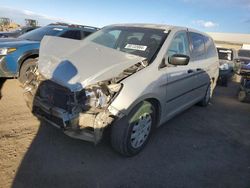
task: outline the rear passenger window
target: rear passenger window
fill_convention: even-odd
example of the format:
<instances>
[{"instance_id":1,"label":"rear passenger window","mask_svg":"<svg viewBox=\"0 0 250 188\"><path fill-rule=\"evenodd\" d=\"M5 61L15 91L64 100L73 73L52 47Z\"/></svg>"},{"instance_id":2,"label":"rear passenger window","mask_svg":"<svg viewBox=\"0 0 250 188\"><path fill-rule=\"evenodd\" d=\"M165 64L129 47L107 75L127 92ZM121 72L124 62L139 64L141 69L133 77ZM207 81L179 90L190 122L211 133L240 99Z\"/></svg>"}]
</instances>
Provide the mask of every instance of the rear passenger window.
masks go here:
<instances>
[{"instance_id":1,"label":"rear passenger window","mask_svg":"<svg viewBox=\"0 0 250 188\"><path fill-rule=\"evenodd\" d=\"M205 48L204 39L203 35L196 33L190 32L190 39L192 46L192 56L193 60L198 60L206 58L206 53Z\"/></svg>"},{"instance_id":2,"label":"rear passenger window","mask_svg":"<svg viewBox=\"0 0 250 188\"><path fill-rule=\"evenodd\" d=\"M84 37L86 37L91 34L93 33L91 32L89 32L83 31Z\"/></svg>"},{"instance_id":3,"label":"rear passenger window","mask_svg":"<svg viewBox=\"0 0 250 188\"><path fill-rule=\"evenodd\" d=\"M217 54L216 50L213 40L211 38L204 36L204 40L207 54L208 59L209 57L213 57L216 56L216 52Z\"/></svg>"},{"instance_id":4,"label":"rear passenger window","mask_svg":"<svg viewBox=\"0 0 250 188\"><path fill-rule=\"evenodd\" d=\"M69 30L67 31L61 35L61 37L73 39L80 40L82 39L81 32L80 30Z\"/></svg>"},{"instance_id":5,"label":"rear passenger window","mask_svg":"<svg viewBox=\"0 0 250 188\"><path fill-rule=\"evenodd\" d=\"M189 48L189 44L187 34L186 32L181 32L177 34L172 41L168 49L167 54L169 57L175 54L180 54L190 56Z\"/></svg>"}]
</instances>

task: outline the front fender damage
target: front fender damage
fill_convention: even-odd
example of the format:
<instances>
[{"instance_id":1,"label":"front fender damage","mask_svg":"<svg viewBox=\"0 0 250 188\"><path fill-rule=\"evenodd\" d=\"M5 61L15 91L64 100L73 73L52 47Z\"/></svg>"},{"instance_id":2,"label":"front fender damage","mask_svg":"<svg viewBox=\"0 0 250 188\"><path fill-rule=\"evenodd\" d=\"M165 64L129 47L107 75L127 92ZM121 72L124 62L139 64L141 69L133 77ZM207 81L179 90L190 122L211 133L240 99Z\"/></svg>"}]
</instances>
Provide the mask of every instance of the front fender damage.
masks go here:
<instances>
[{"instance_id":1,"label":"front fender damage","mask_svg":"<svg viewBox=\"0 0 250 188\"><path fill-rule=\"evenodd\" d=\"M94 142L96 144L100 141L103 135L104 129L109 126L113 122L114 118L114 116L107 110L103 111L96 114L86 113L81 113L79 117L79 124L74 126L70 129L65 129L64 133L69 136L73 138L90 141L90 142Z\"/></svg>"},{"instance_id":2,"label":"front fender damage","mask_svg":"<svg viewBox=\"0 0 250 188\"><path fill-rule=\"evenodd\" d=\"M24 92L24 98L28 107L32 110L32 112L36 117L42 121L45 121L50 124L57 128L62 129L65 134L73 138L88 141L97 144L102 138L104 130L106 127L110 126L117 116L113 115L108 108L102 109L92 109L85 111L78 111L70 112L64 109L59 108L45 101L36 95L32 95L32 91L29 89Z\"/></svg>"}]
</instances>

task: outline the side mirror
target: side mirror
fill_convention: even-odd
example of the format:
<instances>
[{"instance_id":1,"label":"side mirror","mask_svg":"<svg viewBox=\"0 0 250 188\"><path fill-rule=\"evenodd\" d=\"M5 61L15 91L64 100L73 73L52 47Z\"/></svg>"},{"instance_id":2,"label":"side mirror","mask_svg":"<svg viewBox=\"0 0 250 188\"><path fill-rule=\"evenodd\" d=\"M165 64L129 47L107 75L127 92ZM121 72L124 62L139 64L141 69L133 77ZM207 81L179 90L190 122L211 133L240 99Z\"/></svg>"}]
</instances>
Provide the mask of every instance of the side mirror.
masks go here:
<instances>
[{"instance_id":1,"label":"side mirror","mask_svg":"<svg viewBox=\"0 0 250 188\"><path fill-rule=\"evenodd\" d=\"M181 66L186 65L189 63L190 57L186 55L180 54L175 54L171 56L171 58L170 56L168 60L169 64L176 65L183 65Z\"/></svg>"}]
</instances>

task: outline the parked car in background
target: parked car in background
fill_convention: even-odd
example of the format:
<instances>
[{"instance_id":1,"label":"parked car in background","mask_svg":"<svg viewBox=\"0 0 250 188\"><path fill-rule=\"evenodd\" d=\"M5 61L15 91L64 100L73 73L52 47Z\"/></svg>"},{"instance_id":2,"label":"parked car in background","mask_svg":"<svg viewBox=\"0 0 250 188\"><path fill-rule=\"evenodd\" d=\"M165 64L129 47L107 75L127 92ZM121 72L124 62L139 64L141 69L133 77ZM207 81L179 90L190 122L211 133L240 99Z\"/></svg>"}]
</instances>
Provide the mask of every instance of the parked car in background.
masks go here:
<instances>
[{"instance_id":1,"label":"parked car in background","mask_svg":"<svg viewBox=\"0 0 250 188\"><path fill-rule=\"evenodd\" d=\"M37 70L26 84L24 93L28 106L32 108L33 113L42 119L57 127L62 129L64 133L72 137L97 143L101 140L104 130L111 126L111 143L115 150L126 156L132 156L141 151L148 141L150 136L154 129L179 113L197 103L203 106L208 104L215 88L219 72L219 62L217 52L213 40L206 34L189 28L163 25L141 24L109 25L82 41L78 41L46 36L42 41Z\"/></svg>"},{"instance_id":2,"label":"parked car in background","mask_svg":"<svg viewBox=\"0 0 250 188\"><path fill-rule=\"evenodd\" d=\"M250 49L242 49L238 50L238 61L244 63L244 64L248 64L250 61Z\"/></svg>"},{"instance_id":3,"label":"parked car in background","mask_svg":"<svg viewBox=\"0 0 250 188\"><path fill-rule=\"evenodd\" d=\"M239 69L239 75L241 76L240 87L238 94L238 99L239 101L244 102L249 101L250 97L250 62L246 64L241 64L241 67Z\"/></svg>"},{"instance_id":4,"label":"parked car in background","mask_svg":"<svg viewBox=\"0 0 250 188\"><path fill-rule=\"evenodd\" d=\"M250 52L249 45L243 45L243 48L238 51L238 57L235 69L236 76L235 74L236 80L236 81L240 83L239 91L238 93L238 97L239 101L244 102L249 101L250 97Z\"/></svg>"},{"instance_id":5,"label":"parked car in background","mask_svg":"<svg viewBox=\"0 0 250 188\"><path fill-rule=\"evenodd\" d=\"M98 30L98 28L87 26L71 25L63 24L52 24L47 26L39 28L22 35L17 38L0 39L0 77L17 77L21 83L25 82L27 78L27 74L36 67L36 63L35 59L38 58L39 54L40 43L44 36L54 36L68 38L72 39L81 40L87 36Z\"/></svg>"},{"instance_id":6,"label":"parked car in background","mask_svg":"<svg viewBox=\"0 0 250 188\"><path fill-rule=\"evenodd\" d=\"M7 38L11 37L12 38L16 38L23 34L24 34L35 29L40 28L38 27L24 26L26 27L22 27L17 29L13 31L5 32L0 32L0 38Z\"/></svg>"},{"instance_id":7,"label":"parked car in background","mask_svg":"<svg viewBox=\"0 0 250 188\"><path fill-rule=\"evenodd\" d=\"M238 50L238 58L236 60L235 69L234 67L235 77L235 81L237 82L241 82L241 78L242 78L241 74L241 70L242 66L248 65L250 62L250 49L246 48L241 48L243 49ZM243 45L243 47L246 47L246 45Z\"/></svg>"},{"instance_id":8,"label":"parked car in background","mask_svg":"<svg viewBox=\"0 0 250 188\"><path fill-rule=\"evenodd\" d=\"M232 75L234 70L237 57L237 54L235 49L221 48L218 47L217 49L219 60L220 65L219 70L220 70L219 75L219 80L218 78L219 83L223 86L227 86L228 80Z\"/></svg>"}]
</instances>

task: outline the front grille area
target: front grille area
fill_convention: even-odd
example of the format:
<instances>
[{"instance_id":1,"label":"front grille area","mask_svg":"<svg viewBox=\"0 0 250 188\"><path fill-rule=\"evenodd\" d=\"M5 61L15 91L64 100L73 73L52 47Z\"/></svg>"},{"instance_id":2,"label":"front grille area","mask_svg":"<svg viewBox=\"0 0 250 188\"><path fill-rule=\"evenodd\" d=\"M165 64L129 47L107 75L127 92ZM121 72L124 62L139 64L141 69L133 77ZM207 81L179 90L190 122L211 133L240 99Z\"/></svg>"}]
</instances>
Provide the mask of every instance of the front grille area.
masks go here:
<instances>
[{"instance_id":1,"label":"front grille area","mask_svg":"<svg viewBox=\"0 0 250 188\"><path fill-rule=\"evenodd\" d=\"M62 128L64 127L64 123L62 119L54 116L50 115L38 108L34 108L36 109L33 109L35 114L42 116L42 117L47 119L48 120L56 124Z\"/></svg>"},{"instance_id":2,"label":"front grille area","mask_svg":"<svg viewBox=\"0 0 250 188\"><path fill-rule=\"evenodd\" d=\"M68 89L64 87L49 80L47 80L40 83L38 90L38 94L41 99L44 100L50 104L57 107L61 108L70 112L72 109L72 105L74 101L74 96L72 92Z\"/></svg>"}]
</instances>

